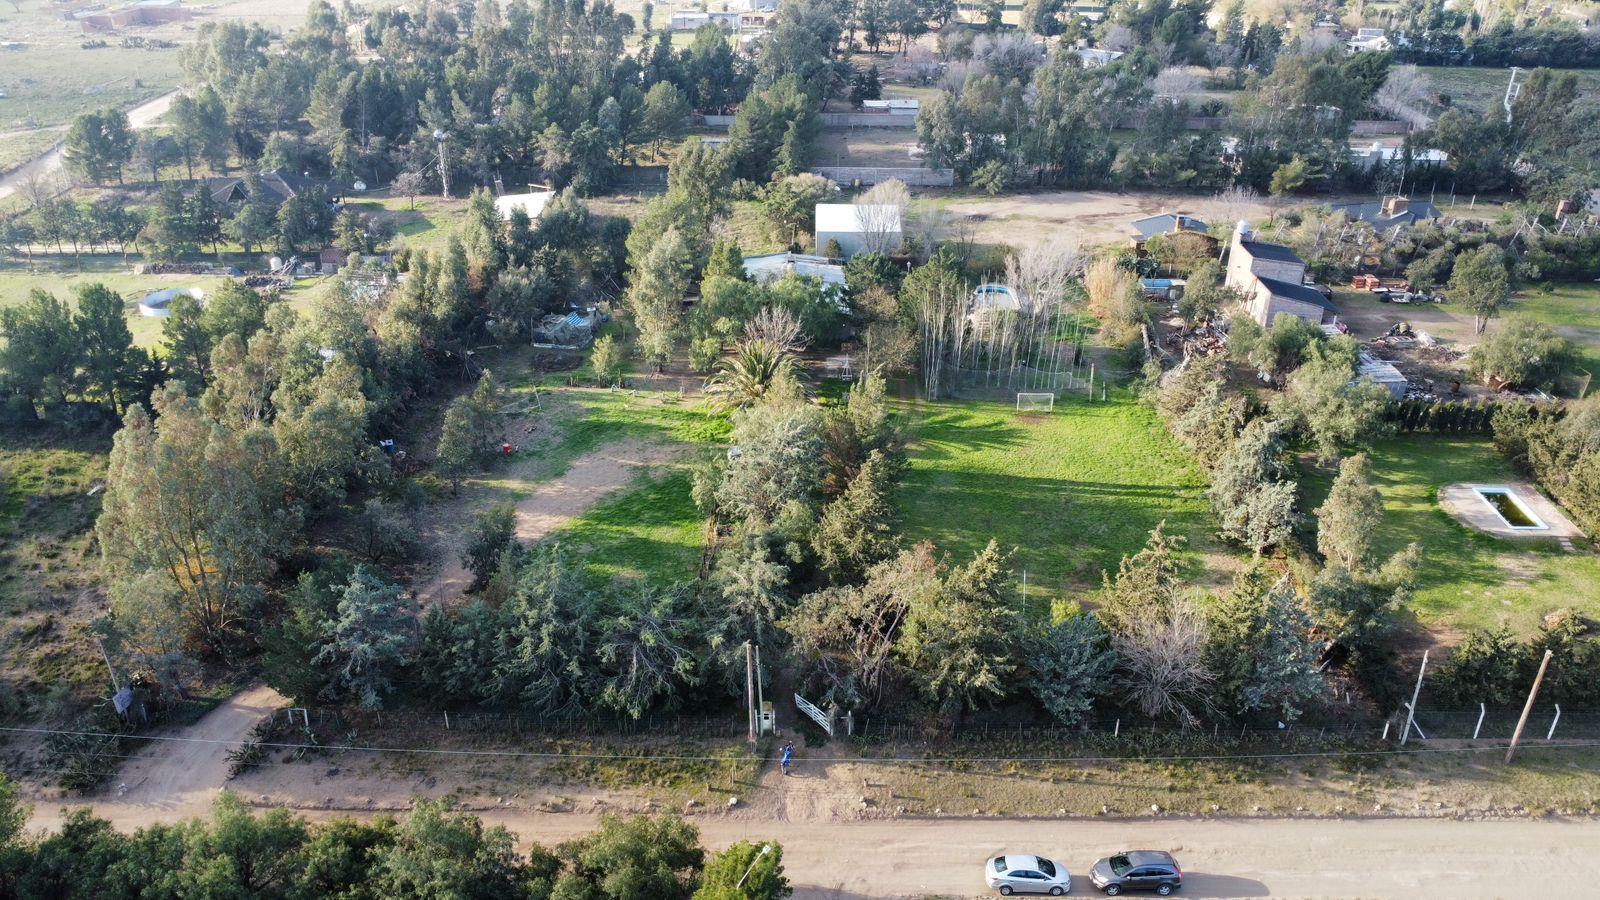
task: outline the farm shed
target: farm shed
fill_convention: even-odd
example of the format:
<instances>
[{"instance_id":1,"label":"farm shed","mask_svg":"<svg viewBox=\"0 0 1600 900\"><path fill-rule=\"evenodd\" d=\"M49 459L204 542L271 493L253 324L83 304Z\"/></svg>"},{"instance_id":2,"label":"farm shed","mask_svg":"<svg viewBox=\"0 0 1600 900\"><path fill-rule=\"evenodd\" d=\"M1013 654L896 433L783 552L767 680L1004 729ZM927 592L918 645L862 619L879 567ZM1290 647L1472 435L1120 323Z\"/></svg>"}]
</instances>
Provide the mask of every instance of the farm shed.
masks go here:
<instances>
[{"instance_id":1,"label":"farm shed","mask_svg":"<svg viewBox=\"0 0 1600 900\"><path fill-rule=\"evenodd\" d=\"M900 208L894 205L880 204L818 204L815 209L815 229L816 243L819 253L833 241L837 242L843 258L848 259L862 252L886 253L897 249L903 241L903 228Z\"/></svg>"}]
</instances>

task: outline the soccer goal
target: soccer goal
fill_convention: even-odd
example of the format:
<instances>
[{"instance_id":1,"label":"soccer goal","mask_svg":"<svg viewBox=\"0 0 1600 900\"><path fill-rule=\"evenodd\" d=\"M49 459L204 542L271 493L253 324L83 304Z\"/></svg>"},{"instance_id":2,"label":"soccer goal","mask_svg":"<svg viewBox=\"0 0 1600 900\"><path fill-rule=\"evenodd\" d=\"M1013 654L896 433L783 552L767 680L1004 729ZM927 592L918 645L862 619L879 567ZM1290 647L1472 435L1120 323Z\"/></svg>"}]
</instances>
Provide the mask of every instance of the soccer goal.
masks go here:
<instances>
[{"instance_id":1,"label":"soccer goal","mask_svg":"<svg viewBox=\"0 0 1600 900\"><path fill-rule=\"evenodd\" d=\"M1018 411L1027 412L1052 411L1055 398L1055 393L1040 393L1018 392L1016 399L1016 407Z\"/></svg>"}]
</instances>

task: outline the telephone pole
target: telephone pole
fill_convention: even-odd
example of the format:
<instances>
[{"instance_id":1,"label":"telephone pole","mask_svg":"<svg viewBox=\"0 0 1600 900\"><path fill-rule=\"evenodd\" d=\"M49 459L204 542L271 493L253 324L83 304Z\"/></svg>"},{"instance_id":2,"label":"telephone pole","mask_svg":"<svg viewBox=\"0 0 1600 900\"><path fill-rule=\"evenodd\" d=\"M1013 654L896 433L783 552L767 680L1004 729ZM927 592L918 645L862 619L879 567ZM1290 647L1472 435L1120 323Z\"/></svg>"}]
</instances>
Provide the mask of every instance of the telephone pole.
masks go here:
<instances>
[{"instance_id":1,"label":"telephone pole","mask_svg":"<svg viewBox=\"0 0 1600 900\"><path fill-rule=\"evenodd\" d=\"M437 144L439 160L438 164L442 188L442 197L446 199L450 198L449 179L449 173L447 160L446 145L450 135L442 130L436 130L433 135Z\"/></svg>"},{"instance_id":2,"label":"telephone pole","mask_svg":"<svg viewBox=\"0 0 1600 900\"><path fill-rule=\"evenodd\" d=\"M1403 747L1407 743L1414 719L1421 688L1428 660L1429 651L1425 651L1421 664L1417 681L1414 690L1413 696L1409 705L1406 723L1400 742Z\"/></svg>"},{"instance_id":3,"label":"telephone pole","mask_svg":"<svg viewBox=\"0 0 1600 900\"><path fill-rule=\"evenodd\" d=\"M756 742L756 716L754 678L754 667L752 643L747 641L745 645L747 668L747 702L748 724L748 740L753 746Z\"/></svg>"},{"instance_id":4,"label":"telephone pole","mask_svg":"<svg viewBox=\"0 0 1600 900\"><path fill-rule=\"evenodd\" d=\"M1504 761L1508 765L1512 763L1519 743L1533 708L1549 662L1553 655L1551 650L1547 649L1544 653L1524 707L1515 730Z\"/></svg>"}]
</instances>

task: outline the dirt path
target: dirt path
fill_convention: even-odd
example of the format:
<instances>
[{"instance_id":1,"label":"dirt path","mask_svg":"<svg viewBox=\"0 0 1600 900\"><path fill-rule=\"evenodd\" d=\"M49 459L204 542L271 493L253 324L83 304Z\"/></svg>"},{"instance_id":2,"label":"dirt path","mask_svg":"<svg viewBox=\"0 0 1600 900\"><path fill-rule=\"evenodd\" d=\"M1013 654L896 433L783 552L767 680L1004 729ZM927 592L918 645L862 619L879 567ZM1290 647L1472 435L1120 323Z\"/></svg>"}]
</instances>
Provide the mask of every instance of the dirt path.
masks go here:
<instances>
[{"instance_id":1,"label":"dirt path","mask_svg":"<svg viewBox=\"0 0 1600 900\"><path fill-rule=\"evenodd\" d=\"M153 740L123 768L112 789L116 804L152 814L203 815L208 810L219 788L227 781L229 766L227 752L247 737L258 722L290 702L272 688L261 685L237 694L190 727L159 732L155 737L180 736L185 742Z\"/></svg>"},{"instance_id":2,"label":"dirt path","mask_svg":"<svg viewBox=\"0 0 1600 900\"><path fill-rule=\"evenodd\" d=\"M515 503L517 520L516 537L525 544L537 542L564 527L608 495L629 485L643 468L669 463L680 455L681 448L628 439L577 458L560 477L537 483L519 481L515 471L495 481L498 486L518 493L529 492ZM427 605L452 601L465 593L473 578L460 559L464 545L464 527L470 508L481 505L482 500L469 494L464 497L455 515L437 515L433 518L450 523L448 529L437 529L435 538L440 568L418 593L420 601Z\"/></svg>"},{"instance_id":3,"label":"dirt path","mask_svg":"<svg viewBox=\"0 0 1600 900\"><path fill-rule=\"evenodd\" d=\"M10 196L31 178L47 176L60 169L64 162L63 144L58 143L30 161L22 164L0 177L0 199ZM128 110L130 126L136 129L147 127L168 111L179 92L175 90L142 103ZM61 126L64 134L65 126Z\"/></svg>"},{"instance_id":4,"label":"dirt path","mask_svg":"<svg viewBox=\"0 0 1600 900\"><path fill-rule=\"evenodd\" d=\"M777 840L783 844L785 868L800 900L882 897L992 897L981 888L982 860L1005 851L1037 853L1065 862L1076 879L1074 893L1094 894L1083 878L1086 866L1099 856L1126 848L1165 848L1176 854L1185 872L1183 896L1193 898L1250 897L1317 898L1342 897L1591 897L1600 879L1600 823L1539 820L1473 822L1412 819L1374 820L1177 819L1048 821L1044 820L958 819L822 822L747 820L710 816L693 818L707 845L716 849L738 840ZM549 844L583 834L597 825L592 815L489 810L480 814L489 822L507 826L523 840ZM177 807L97 801L96 812L123 830L190 814ZM58 807L39 807L32 821L35 827L56 827L62 818ZM324 820L335 814L312 809L305 816Z\"/></svg>"}]
</instances>

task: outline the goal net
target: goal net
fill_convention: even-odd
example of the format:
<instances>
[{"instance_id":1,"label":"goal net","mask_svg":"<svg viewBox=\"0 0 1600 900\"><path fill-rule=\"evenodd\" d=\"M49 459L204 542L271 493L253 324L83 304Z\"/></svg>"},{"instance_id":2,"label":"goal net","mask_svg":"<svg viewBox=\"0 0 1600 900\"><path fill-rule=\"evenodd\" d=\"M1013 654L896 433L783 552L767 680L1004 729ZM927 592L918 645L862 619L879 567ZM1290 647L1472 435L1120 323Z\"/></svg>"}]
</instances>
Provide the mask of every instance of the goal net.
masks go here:
<instances>
[{"instance_id":1,"label":"goal net","mask_svg":"<svg viewBox=\"0 0 1600 900\"><path fill-rule=\"evenodd\" d=\"M1052 411L1055 398L1055 393L1038 393L1018 392L1016 402L1017 411Z\"/></svg>"}]
</instances>

